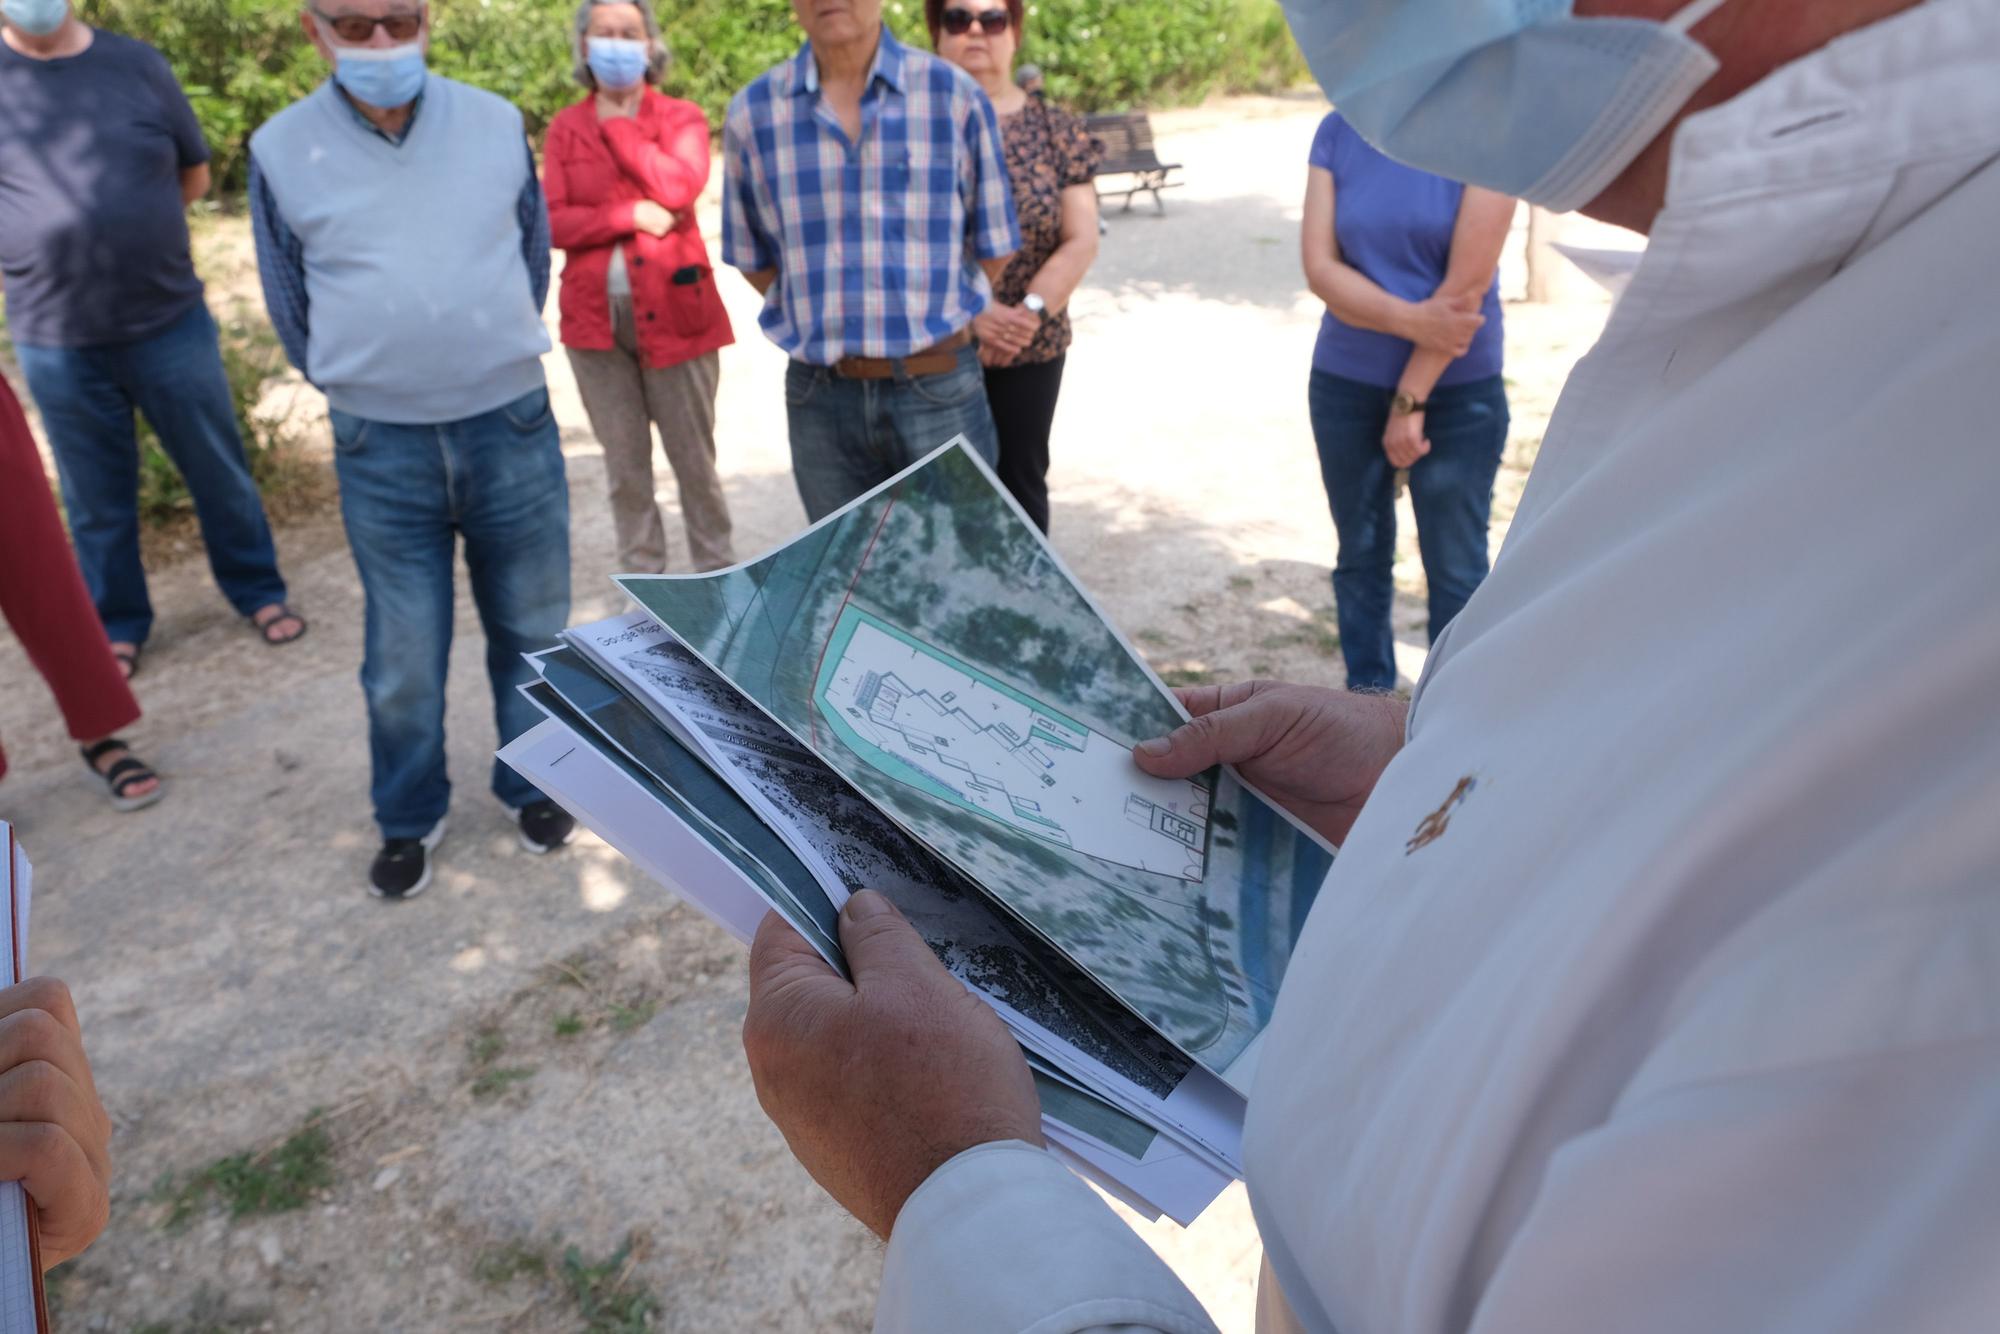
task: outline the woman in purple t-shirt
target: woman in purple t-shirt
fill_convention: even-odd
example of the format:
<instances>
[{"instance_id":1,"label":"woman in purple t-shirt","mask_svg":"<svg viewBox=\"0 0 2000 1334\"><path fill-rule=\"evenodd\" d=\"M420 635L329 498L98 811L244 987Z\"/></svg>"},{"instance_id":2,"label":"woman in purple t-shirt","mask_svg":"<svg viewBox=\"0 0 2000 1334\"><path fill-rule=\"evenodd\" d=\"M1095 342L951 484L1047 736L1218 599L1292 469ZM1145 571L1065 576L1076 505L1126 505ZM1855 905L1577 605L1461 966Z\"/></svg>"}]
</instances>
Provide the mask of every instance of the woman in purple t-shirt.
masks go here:
<instances>
[{"instance_id":1,"label":"woman in purple t-shirt","mask_svg":"<svg viewBox=\"0 0 2000 1334\"><path fill-rule=\"evenodd\" d=\"M1396 537L1396 473L1406 469L1429 592L1429 636L1433 642L1488 572L1487 530L1493 486L1510 420L1502 375L1503 333L1496 270L1516 201L1403 166L1374 150L1335 112L1323 120L1312 146L1302 229L1302 257L1309 286L1327 306L1314 355L1309 398L1310 416L1339 541L1333 584L1349 689L1390 690L1397 682L1390 617Z\"/></svg>"}]
</instances>

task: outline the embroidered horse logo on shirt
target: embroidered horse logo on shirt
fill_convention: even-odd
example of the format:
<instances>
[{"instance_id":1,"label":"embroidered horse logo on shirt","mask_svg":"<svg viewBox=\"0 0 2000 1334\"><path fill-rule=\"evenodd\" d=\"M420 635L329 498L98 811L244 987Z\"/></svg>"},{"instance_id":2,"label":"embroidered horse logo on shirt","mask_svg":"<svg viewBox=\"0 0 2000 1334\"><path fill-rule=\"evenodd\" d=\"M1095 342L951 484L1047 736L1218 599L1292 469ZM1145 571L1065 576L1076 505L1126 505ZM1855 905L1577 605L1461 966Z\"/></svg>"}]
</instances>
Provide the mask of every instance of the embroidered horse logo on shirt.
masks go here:
<instances>
[{"instance_id":1,"label":"embroidered horse logo on shirt","mask_svg":"<svg viewBox=\"0 0 2000 1334\"><path fill-rule=\"evenodd\" d=\"M1477 781L1473 775L1467 775L1459 780L1453 791L1443 804L1419 823L1413 836L1406 844L1406 857L1436 841L1447 831L1451 816L1475 788Z\"/></svg>"}]
</instances>

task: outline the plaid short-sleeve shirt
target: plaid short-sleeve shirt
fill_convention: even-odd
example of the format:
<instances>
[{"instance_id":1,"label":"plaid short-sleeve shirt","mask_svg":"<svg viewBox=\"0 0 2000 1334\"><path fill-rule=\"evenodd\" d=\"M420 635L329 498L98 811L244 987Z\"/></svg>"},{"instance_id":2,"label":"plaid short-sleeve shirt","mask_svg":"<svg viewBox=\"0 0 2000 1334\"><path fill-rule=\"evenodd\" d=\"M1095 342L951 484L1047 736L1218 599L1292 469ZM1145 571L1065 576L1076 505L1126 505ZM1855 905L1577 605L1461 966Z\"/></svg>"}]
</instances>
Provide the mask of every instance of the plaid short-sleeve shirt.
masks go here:
<instances>
[{"instance_id":1,"label":"plaid short-sleeve shirt","mask_svg":"<svg viewBox=\"0 0 2000 1334\"><path fill-rule=\"evenodd\" d=\"M778 269L759 321L768 337L791 356L813 365L831 365L846 356L901 357L926 348L964 328L991 300L991 289L977 261L1009 255L1020 241L996 118L987 97L965 73L934 56L902 46L884 29L862 103L859 143L850 143L831 108L822 101L810 41L795 57L761 75L732 100L724 125L725 183L722 254L725 262L746 272Z\"/></svg>"}]
</instances>

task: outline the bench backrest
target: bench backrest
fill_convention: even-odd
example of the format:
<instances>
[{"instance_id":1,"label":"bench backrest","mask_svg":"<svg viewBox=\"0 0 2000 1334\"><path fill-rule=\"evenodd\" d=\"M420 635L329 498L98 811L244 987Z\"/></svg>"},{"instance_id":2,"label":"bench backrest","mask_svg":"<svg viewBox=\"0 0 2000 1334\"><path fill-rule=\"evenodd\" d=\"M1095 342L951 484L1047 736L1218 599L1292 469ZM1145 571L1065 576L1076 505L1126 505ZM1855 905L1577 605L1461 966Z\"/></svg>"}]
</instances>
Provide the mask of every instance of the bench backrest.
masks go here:
<instances>
[{"instance_id":1,"label":"bench backrest","mask_svg":"<svg viewBox=\"0 0 2000 1334\"><path fill-rule=\"evenodd\" d=\"M1085 119L1086 129L1104 145L1104 158L1098 169L1100 174L1160 166L1149 121L1144 112L1094 114Z\"/></svg>"}]
</instances>

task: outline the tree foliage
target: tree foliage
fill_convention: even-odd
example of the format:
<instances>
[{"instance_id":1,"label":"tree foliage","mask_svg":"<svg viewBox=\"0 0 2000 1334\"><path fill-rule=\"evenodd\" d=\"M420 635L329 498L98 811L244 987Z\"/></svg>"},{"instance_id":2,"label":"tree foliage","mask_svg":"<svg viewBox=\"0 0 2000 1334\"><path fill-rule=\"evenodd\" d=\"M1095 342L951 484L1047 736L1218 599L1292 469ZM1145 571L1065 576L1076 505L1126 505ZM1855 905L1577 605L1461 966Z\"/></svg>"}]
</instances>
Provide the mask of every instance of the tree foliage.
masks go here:
<instances>
[{"instance_id":1,"label":"tree foliage","mask_svg":"<svg viewBox=\"0 0 2000 1334\"><path fill-rule=\"evenodd\" d=\"M1043 68L1051 97L1080 111L1196 100L1214 91L1268 89L1296 83L1302 71L1275 0L1030 0L1022 58ZM217 180L224 190L240 189L247 169L247 141L255 127L322 81L326 69L301 32L298 7L286 0L82 0L79 10L88 22L143 39L166 54L190 96L213 150ZM536 136L559 110L582 95L570 77L574 0L433 0L433 65L440 72L501 94L520 106ZM795 51L801 39L787 0L655 0L675 58L664 89L702 105L717 126L730 96L758 73ZM887 0L884 16L900 36L927 45L920 0Z\"/></svg>"}]
</instances>

